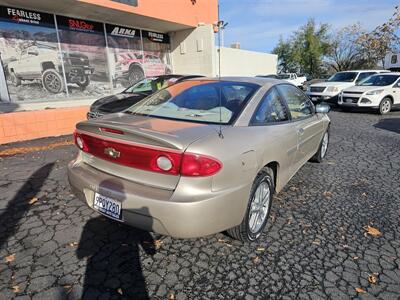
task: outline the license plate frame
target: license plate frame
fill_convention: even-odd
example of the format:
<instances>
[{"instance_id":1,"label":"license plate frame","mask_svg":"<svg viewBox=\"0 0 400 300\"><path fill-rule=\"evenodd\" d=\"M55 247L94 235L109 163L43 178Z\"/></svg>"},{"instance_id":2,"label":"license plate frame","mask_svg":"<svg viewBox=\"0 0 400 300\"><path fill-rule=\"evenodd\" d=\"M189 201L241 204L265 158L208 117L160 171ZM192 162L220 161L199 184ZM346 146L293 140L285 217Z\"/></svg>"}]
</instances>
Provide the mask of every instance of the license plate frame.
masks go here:
<instances>
[{"instance_id":1,"label":"license plate frame","mask_svg":"<svg viewBox=\"0 0 400 300\"><path fill-rule=\"evenodd\" d=\"M85 70L84 73L86 75L90 75L91 74L91 70Z\"/></svg>"},{"instance_id":2,"label":"license plate frame","mask_svg":"<svg viewBox=\"0 0 400 300\"><path fill-rule=\"evenodd\" d=\"M347 103L353 103L353 99L349 98L346 98L345 101Z\"/></svg>"},{"instance_id":3,"label":"license plate frame","mask_svg":"<svg viewBox=\"0 0 400 300\"><path fill-rule=\"evenodd\" d=\"M123 221L122 218L122 203L119 201L109 197L100 194L96 192L95 192L93 200L93 209L102 214L112 219L119 221Z\"/></svg>"}]
</instances>

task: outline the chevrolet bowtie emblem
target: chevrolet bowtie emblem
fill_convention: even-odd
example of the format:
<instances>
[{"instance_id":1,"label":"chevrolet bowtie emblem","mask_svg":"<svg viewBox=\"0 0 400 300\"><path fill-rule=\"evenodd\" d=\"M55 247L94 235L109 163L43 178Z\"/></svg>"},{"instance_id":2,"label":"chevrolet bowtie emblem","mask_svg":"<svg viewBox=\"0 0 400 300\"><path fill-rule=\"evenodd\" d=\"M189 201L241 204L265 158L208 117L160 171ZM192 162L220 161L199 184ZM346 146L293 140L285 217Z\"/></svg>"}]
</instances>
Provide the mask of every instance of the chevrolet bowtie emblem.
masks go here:
<instances>
[{"instance_id":1,"label":"chevrolet bowtie emblem","mask_svg":"<svg viewBox=\"0 0 400 300\"><path fill-rule=\"evenodd\" d=\"M113 148L105 148L104 153L109 156L113 158L117 158L120 157L120 152L116 150Z\"/></svg>"}]
</instances>

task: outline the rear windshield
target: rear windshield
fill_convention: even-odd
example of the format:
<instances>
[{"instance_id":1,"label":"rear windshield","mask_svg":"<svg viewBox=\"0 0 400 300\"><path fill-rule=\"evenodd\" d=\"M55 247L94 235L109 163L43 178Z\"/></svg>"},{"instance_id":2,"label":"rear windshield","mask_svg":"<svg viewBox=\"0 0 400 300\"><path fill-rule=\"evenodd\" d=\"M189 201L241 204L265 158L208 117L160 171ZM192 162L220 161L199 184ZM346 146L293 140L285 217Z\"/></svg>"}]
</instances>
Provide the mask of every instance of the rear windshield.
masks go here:
<instances>
[{"instance_id":1,"label":"rear windshield","mask_svg":"<svg viewBox=\"0 0 400 300\"><path fill-rule=\"evenodd\" d=\"M326 81L331 82L353 82L356 78L358 74L357 72L338 72L332 76Z\"/></svg>"},{"instance_id":2,"label":"rear windshield","mask_svg":"<svg viewBox=\"0 0 400 300\"><path fill-rule=\"evenodd\" d=\"M393 84L400 76L398 75L385 75L379 74L381 75L374 75L368 78L359 84L361 86L387 86Z\"/></svg>"},{"instance_id":3,"label":"rear windshield","mask_svg":"<svg viewBox=\"0 0 400 300\"><path fill-rule=\"evenodd\" d=\"M288 74L281 74L277 76L277 78L282 79L290 79L290 75Z\"/></svg>"},{"instance_id":4,"label":"rear windshield","mask_svg":"<svg viewBox=\"0 0 400 300\"><path fill-rule=\"evenodd\" d=\"M235 120L242 110L245 105L260 86L250 83L219 81L191 80L182 82L176 84L165 88L154 94L149 96L131 107L125 112L133 114L179 120L215 124L230 124Z\"/></svg>"}]
</instances>

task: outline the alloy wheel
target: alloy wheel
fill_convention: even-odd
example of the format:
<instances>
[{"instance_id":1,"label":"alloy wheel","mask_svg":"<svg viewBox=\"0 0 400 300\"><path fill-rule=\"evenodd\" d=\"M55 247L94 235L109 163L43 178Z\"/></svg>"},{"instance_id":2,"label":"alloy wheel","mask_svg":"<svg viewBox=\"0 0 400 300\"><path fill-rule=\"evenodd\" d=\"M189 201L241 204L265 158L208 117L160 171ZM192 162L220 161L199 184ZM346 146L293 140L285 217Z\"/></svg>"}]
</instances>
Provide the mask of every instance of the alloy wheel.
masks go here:
<instances>
[{"instance_id":1,"label":"alloy wheel","mask_svg":"<svg viewBox=\"0 0 400 300\"><path fill-rule=\"evenodd\" d=\"M248 224L249 228L252 233L257 233L263 225L265 221L266 216L268 215L269 205L271 193L270 188L266 181L262 181L257 188L253 196L248 220Z\"/></svg>"}]
</instances>

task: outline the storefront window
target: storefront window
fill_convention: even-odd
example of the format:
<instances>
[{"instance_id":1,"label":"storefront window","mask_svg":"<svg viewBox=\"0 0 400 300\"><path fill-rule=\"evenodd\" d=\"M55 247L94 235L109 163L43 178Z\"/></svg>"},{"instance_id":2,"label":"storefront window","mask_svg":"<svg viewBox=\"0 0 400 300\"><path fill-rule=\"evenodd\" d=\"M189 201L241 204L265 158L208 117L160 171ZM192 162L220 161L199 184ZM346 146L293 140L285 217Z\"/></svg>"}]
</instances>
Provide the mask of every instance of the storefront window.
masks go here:
<instances>
[{"instance_id":1,"label":"storefront window","mask_svg":"<svg viewBox=\"0 0 400 300\"><path fill-rule=\"evenodd\" d=\"M60 61L60 55L53 15L21 9L0 6L0 51L7 85L11 101L15 102L19 102L36 100L40 101L63 98L66 96L63 86L64 79Z\"/></svg>"},{"instance_id":2,"label":"storefront window","mask_svg":"<svg viewBox=\"0 0 400 300\"><path fill-rule=\"evenodd\" d=\"M145 74L142 47L140 33L139 29L130 28L114 25L106 24L108 51L109 55L108 58L113 86L119 88L120 86L127 87L144 78Z\"/></svg>"},{"instance_id":3,"label":"storefront window","mask_svg":"<svg viewBox=\"0 0 400 300\"><path fill-rule=\"evenodd\" d=\"M170 61L170 51L169 36L166 34L147 31L143 30L142 33L143 42L144 58L144 62L145 72L146 76L155 76L164 74L168 74L172 73L172 67Z\"/></svg>"},{"instance_id":4,"label":"storefront window","mask_svg":"<svg viewBox=\"0 0 400 300\"><path fill-rule=\"evenodd\" d=\"M68 88L69 96L78 98L87 97L100 96L111 92L110 80L106 52L106 45L103 24L101 23L67 17L57 16L57 21L59 36L63 59L65 76Z\"/></svg>"}]
</instances>

